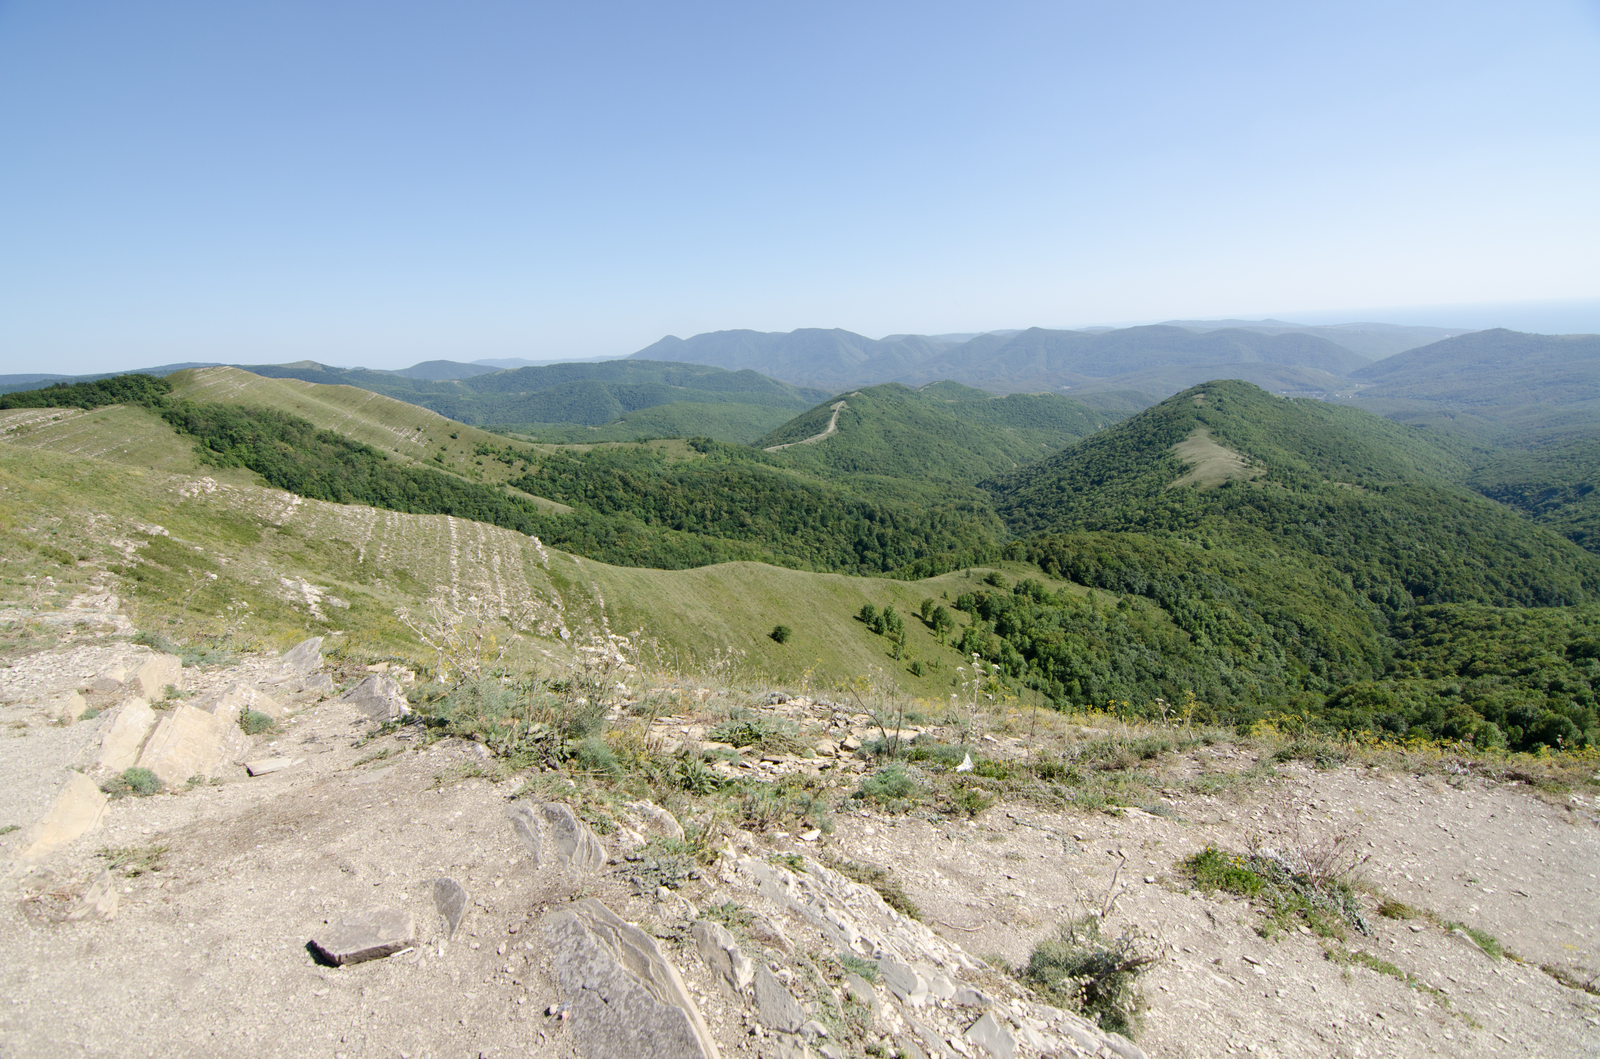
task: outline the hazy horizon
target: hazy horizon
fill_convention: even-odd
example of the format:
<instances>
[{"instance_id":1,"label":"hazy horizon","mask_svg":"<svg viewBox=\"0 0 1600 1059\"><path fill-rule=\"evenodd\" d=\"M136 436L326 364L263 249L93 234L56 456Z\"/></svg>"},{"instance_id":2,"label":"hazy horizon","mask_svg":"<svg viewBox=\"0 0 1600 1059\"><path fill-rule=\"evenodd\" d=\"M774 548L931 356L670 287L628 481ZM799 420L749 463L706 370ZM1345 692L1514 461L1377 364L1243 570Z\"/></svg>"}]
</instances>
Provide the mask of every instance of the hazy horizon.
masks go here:
<instances>
[{"instance_id":1,"label":"hazy horizon","mask_svg":"<svg viewBox=\"0 0 1600 1059\"><path fill-rule=\"evenodd\" d=\"M589 6L360 0L237 7L159 0L132 7L78 0L13 0L0 18L0 372L88 373L137 363L317 361L391 367L433 359L551 359L625 355L669 334L836 326L871 335L1271 316L1309 324L1335 319L1547 330L1599 329L1600 149L1600 8L1584 0L1300 6L1275 4L826 4L784 9L723 4Z\"/></svg>"}]
</instances>

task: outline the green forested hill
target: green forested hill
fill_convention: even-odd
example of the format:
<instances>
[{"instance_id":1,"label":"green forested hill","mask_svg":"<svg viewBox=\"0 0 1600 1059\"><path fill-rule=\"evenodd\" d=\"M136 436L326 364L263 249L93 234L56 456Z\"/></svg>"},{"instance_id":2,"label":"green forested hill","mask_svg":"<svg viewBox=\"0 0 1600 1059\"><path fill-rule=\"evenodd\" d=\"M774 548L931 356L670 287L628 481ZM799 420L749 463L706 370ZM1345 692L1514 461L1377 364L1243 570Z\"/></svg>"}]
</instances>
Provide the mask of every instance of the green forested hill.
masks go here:
<instances>
[{"instance_id":1,"label":"green forested hill","mask_svg":"<svg viewBox=\"0 0 1600 1059\"><path fill-rule=\"evenodd\" d=\"M1051 459L994 483L997 508L1015 532L1094 530L1153 533L1216 541L1251 554L1298 553L1326 563L1368 597L1391 611L1418 602L1472 601L1508 605L1554 605L1587 602L1600 590L1600 561L1499 505L1449 482L1466 471L1466 457L1433 437L1345 407L1277 398L1240 382L1217 382L1189 390Z\"/></svg>"},{"instance_id":2,"label":"green forested hill","mask_svg":"<svg viewBox=\"0 0 1600 1059\"><path fill-rule=\"evenodd\" d=\"M967 483L1032 462L1122 418L1123 413L1099 411L1057 394L1014 394L1003 398L947 381L918 391L893 383L845 393L820 404L757 441L755 446L766 449L783 446L782 455L789 464L825 475L867 475ZM832 423L837 432L824 437Z\"/></svg>"},{"instance_id":3,"label":"green forested hill","mask_svg":"<svg viewBox=\"0 0 1600 1059\"><path fill-rule=\"evenodd\" d=\"M349 385L416 404L463 423L538 432L566 426L604 426L642 410L679 403L689 403L697 409L710 405L739 406L694 422L685 433L717 436L721 440L747 441L762 431L748 432L754 425L770 430L774 410L795 413L813 404L827 394L772 379L749 370L733 371L699 365L630 360L591 363L570 363L487 372L457 379L434 379L360 369L333 368L311 362L251 366L244 369L267 378L293 378L315 383ZM679 423L699 417L679 414ZM722 436L730 429L739 436Z\"/></svg>"}]
</instances>

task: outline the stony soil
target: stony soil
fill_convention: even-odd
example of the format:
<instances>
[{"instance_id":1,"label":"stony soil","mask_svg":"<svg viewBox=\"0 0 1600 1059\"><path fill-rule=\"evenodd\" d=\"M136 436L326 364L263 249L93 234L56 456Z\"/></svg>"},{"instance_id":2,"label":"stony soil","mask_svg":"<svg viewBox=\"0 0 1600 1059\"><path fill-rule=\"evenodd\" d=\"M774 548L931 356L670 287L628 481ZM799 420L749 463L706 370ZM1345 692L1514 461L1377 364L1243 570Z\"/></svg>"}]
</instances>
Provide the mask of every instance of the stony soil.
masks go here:
<instances>
[{"instance_id":1,"label":"stony soil","mask_svg":"<svg viewBox=\"0 0 1600 1059\"><path fill-rule=\"evenodd\" d=\"M1521 785L1346 767L1321 772L1290 763L1275 781L1236 787L1234 795L1170 794L1161 812L1050 811L1002 802L967 822L844 810L830 836L736 835L745 850L839 856L892 868L938 933L971 954L1021 962L1037 938L1115 893L1108 925L1145 931L1163 959L1143 980L1147 1003L1140 1044L1152 1056L1600 1055L1600 999L1539 969L1545 963L1591 981L1600 962L1600 832L1595 805L1555 805ZM449 739L425 746L413 728L368 742L369 722L352 708L308 694L293 699L283 728L257 740L256 752L305 759L293 768L252 780L240 769L182 792L113 801L100 828L48 863L52 885L12 870L0 895L1 1056L567 1056L575 1053L565 1024L542 1013L557 997L536 924L545 910L572 897L532 870L504 815L519 779L497 785L471 774L489 764L479 745ZM1429 987L1327 959L1323 941L1299 932L1267 940L1246 901L1193 891L1176 864L1209 843L1242 850L1253 834L1284 838L1291 825L1306 835L1351 832L1369 857L1361 869L1373 936L1346 939ZM0 674L0 824L28 825L44 810L61 774L93 751L104 717L64 727L50 721L49 701L135 649L112 642L19 660ZM640 894L612 868L583 891L658 934L695 994L724 1054L773 1054L681 940L687 905ZM380 904L417 914L418 944L391 958L339 969L318 965L306 947L322 925L344 911ZM118 877L115 916L60 922L54 916L104 868L105 847L163 848L158 870ZM1391 921L1374 912L1381 895L1493 934L1521 960L1496 959L1429 920ZM1221 745L1167 757L1164 771L1237 773L1257 763L1249 750ZM446 941L430 892L437 876L460 880L474 900L456 936ZM754 770L829 769L845 783L862 765L827 759L754 763ZM726 896L714 871L680 892L701 907ZM238 671L188 672L192 693L238 678ZM17 855L21 832L0 836L0 859ZM675 718L660 725L685 740L701 733Z\"/></svg>"}]
</instances>

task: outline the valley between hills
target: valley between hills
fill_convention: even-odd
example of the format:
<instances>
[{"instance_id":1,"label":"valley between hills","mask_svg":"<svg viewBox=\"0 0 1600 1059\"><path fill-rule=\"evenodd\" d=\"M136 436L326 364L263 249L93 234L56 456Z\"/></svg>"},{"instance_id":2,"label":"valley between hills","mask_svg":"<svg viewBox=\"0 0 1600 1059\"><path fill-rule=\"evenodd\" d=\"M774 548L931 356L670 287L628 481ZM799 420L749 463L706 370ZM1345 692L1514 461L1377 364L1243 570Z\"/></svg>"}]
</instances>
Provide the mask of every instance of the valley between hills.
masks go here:
<instances>
[{"instance_id":1,"label":"valley between hills","mask_svg":"<svg viewBox=\"0 0 1600 1059\"><path fill-rule=\"evenodd\" d=\"M0 1048L19 1055L609 1055L649 1045L661 1055L1156 1056L1580 1055L1600 1041L1600 556L1595 555L1589 337L1473 332L1406 349L1329 352L1336 333L1282 341L1362 386L1311 400L1228 376L1172 380L1170 391L989 391L977 379L794 381L652 355L519 391L535 368L406 381L262 374L224 365L65 383L0 396L1 739L9 1009L0 1011ZM1105 339L1016 334L970 354L1045 358L1108 349ZM1212 337L1193 359L1283 334ZM981 335L922 351L932 372Z\"/></svg>"}]
</instances>

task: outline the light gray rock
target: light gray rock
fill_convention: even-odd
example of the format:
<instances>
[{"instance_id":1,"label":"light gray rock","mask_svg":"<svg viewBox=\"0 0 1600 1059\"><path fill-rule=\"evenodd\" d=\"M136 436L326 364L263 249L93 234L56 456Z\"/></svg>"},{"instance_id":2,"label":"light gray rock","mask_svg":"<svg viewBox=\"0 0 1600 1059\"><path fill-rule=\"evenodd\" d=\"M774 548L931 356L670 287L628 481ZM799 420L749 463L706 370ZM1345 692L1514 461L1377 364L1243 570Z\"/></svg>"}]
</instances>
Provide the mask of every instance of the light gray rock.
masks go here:
<instances>
[{"instance_id":1,"label":"light gray rock","mask_svg":"<svg viewBox=\"0 0 1600 1059\"><path fill-rule=\"evenodd\" d=\"M966 1033L966 1039L981 1047L996 1059L1013 1059L1016 1051L1016 1043L1012 1034L996 1020L991 1012L983 1015Z\"/></svg>"},{"instance_id":2,"label":"light gray rock","mask_svg":"<svg viewBox=\"0 0 1600 1059\"><path fill-rule=\"evenodd\" d=\"M318 956L328 963L341 966L389 956L412 944L415 936L414 918L411 913L392 909L374 908L347 915L318 933L311 943Z\"/></svg>"},{"instance_id":3,"label":"light gray rock","mask_svg":"<svg viewBox=\"0 0 1600 1059\"><path fill-rule=\"evenodd\" d=\"M315 673L305 678L303 685L304 690L315 692L322 695L330 695L337 689L331 677L323 673Z\"/></svg>"},{"instance_id":4,"label":"light gray rock","mask_svg":"<svg viewBox=\"0 0 1600 1059\"><path fill-rule=\"evenodd\" d=\"M801 1037L807 1041L812 1043L828 1037L828 1030L819 1020L811 1019L802 1024L799 1030Z\"/></svg>"},{"instance_id":5,"label":"light gray rock","mask_svg":"<svg viewBox=\"0 0 1600 1059\"><path fill-rule=\"evenodd\" d=\"M76 899L64 918L70 922L89 919L107 921L115 917L119 904L119 896L115 880L109 871L103 870L89 882L82 894Z\"/></svg>"},{"instance_id":6,"label":"light gray rock","mask_svg":"<svg viewBox=\"0 0 1600 1059\"><path fill-rule=\"evenodd\" d=\"M993 1005L994 999L983 991L968 987L964 987L957 990L952 998L952 1002L957 1006L977 1008L987 1008Z\"/></svg>"},{"instance_id":7,"label":"light gray rock","mask_svg":"<svg viewBox=\"0 0 1600 1059\"><path fill-rule=\"evenodd\" d=\"M848 993L856 1002L869 1009L874 1023L879 1019L881 1012L881 1003L876 989L863 977L852 972L845 977L845 987Z\"/></svg>"},{"instance_id":8,"label":"light gray rock","mask_svg":"<svg viewBox=\"0 0 1600 1059\"><path fill-rule=\"evenodd\" d=\"M698 920L691 926L691 933L701 959L712 972L720 976L736 993L741 994L752 984L756 970L755 965L744 953L731 933L720 924L709 920Z\"/></svg>"},{"instance_id":9,"label":"light gray rock","mask_svg":"<svg viewBox=\"0 0 1600 1059\"><path fill-rule=\"evenodd\" d=\"M647 800L626 803L626 808L639 824L641 831L651 835L682 841L684 834L681 824L669 811Z\"/></svg>"},{"instance_id":10,"label":"light gray rock","mask_svg":"<svg viewBox=\"0 0 1600 1059\"><path fill-rule=\"evenodd\" d=\"M544 921L555 977L569 1007L571 1031L578 1050L590 1059L615 1059L637 1056L653 1059L719 1059L716 1046L678 972L649 935L616 916L596 899L585 899L550 914Z\"/></svg>"},{"instance_id":11,"label":"light gray rock","mask_svg":"<svg viewBox=\"0 0 1600 1059\"><path fill-rule=\"evenodd\" d=\"M283 771L303 763L307 759L278 756L259 759L245 762L245 768L251 777L257 777Z\"/></svg>"},{"instance_id":12,"label":"light gray rock","mask_svg":"<svg viewBox=\"0 0 1600 1059\"><path fill-rule=\"evenodd\" d=\"M410 711L402 687L394 681L382 675L372 674L345 693L339 701L353 705L371 719L378 722L397 720Z\"/></svg>"},{"instance_id":13,"label":"light gray rock","mask_svg":"<svg viewBox=\"0 0 1600 1059\"><path fill-rule=\"evenodd\" d=\"M237 724L239 717L249 711L261 712L276 721L284 718L284 709L275 699L247 684L236 682L224 691L220 697L203 708L226 724Z\"/></svg>"},{"instance_id":14,"label":"light gray rock","mask_svg":"<svg viewBox=\"0 0 1600 1059\"><path fill-rule=\"evenodd\" d=\"M508 810L508 818L514 832L532 854L535 868L553 867L585 874L599 870L607 861L605 849L588 825L576 817L571 808L563 803L532 804L519 801Z\"/></svg>"},{"instance_id":15,"label":"light gray rock","mask_svg":"<svg viewBox=\"0 0 1600 1059\"><path fill-rule=\"evenodd\" d=\"M279 657L278 666L283 680L306 677L320 669L322 665L321 647L324 641L321 636L310 638L298 644Z\"/></svg>"},{"instance_id":16,"label":"light gray rock","mask_svg":"<svg viewBox=\"0 0 1600 1059\"><path fill-rule=\"evenodd\" d=\"M943 974L935 973L927 976L928 990L929 994L937 999L944 1000L950 1000L956 995L956 987L950 978Z\"/></svg>"},{"instance_id":17,"label":"light gray rock","mask_svg":"<svg viewBox=\"0 0 1600 1059\"><path fill-rule=\"evenodd\" d=\"M1106 1044L1115 1054L1123 1059L1146 1059L1145 1053L1136 1045L1121 1035L1114 1032L1106 1032Z\"/></svg>"},{"instance_id":18,"label":"light gray rock","mask_svg":"<svg viewBox=\"0 0 1600 1059\"><path fill-rule=\"evenodd\" d=\"M880 973L889 989L901 1000L914 1006L920 1006L926 1002L928 994L927 983L913 968L891 957L884 957L879 964Z\"/></svg>"},{"instance_id":19,"label":"light gray rock","mask_svg":"<svg viewBox=\"0 0 1600 1059\"><path fill-rule=\"evenodd\" d=\"M798 1032L806 1020L806 1015L792 996L764 963L756 967L753 983L757 1017L761 1024L769 1029L787 1033Z\"/></svg>"},{"instance_id":20,"label":"light gray rock","mask_svg":"<svg viewBox=\"0 0 1600 1059\"><path fill-rule=\"evenodd\" d=\"M433 897L436 909L446 922L446 938L451 938L456 931L464 915L468 901L468 895L464 888L453 878L441 877L435 880L433 887Z\"/></svg>"}]
</instances>

